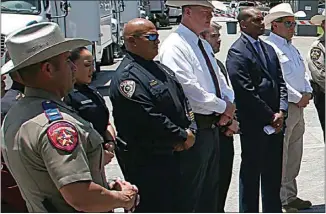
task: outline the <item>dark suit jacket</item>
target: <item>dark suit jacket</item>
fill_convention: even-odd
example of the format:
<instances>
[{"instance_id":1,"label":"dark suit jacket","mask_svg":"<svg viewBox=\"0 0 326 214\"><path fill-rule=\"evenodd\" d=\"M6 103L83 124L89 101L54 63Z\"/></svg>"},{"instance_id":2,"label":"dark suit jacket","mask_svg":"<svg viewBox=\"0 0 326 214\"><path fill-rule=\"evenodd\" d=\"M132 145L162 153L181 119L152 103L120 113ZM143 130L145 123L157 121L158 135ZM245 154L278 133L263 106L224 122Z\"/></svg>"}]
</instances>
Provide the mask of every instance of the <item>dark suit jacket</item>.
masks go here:
<instances>
[{"instance_id":1,"label":"dark suit jacket","mask_svg":"<svg viewBox=\"0 0 326 214\"><path fill-rule=\"evenodd\" d=\"M266 58L267 67L264 65L255 49L248 39L242 34L239 39L233 44L228 53L226 64L227 69L235 94L235 98L237 109L237 114L242 132L243 131L263 131L263 127L270 124L273 119L273 115L281 110L287 111L288 105L287 89L285 84L277 55L272 47L264 42L260 42Z\"/></svg>"}]
</instances>

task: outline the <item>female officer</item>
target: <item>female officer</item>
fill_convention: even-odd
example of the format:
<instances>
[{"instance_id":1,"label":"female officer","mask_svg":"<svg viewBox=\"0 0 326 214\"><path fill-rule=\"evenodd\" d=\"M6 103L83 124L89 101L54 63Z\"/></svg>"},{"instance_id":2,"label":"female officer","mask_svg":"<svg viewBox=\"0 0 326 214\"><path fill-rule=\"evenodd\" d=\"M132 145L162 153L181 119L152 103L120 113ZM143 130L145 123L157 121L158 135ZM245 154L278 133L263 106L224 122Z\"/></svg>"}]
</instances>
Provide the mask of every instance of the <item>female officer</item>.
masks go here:
<instances>
[{"instance_id":1,"label":"female officer","mask_svg":"<svg viewBox=\"0 0 326 214\"><path fill-rule=\"evenodd\" d=\"M91 122L96 130L103 138L105 143L113 142L116 135L114 129L109 121L109 111L106 106L105 101L101 94L96 90L96 88L88 85L91 81L94 70L93 57L86 47L81 47L71 51L70 60L76 65L74 89L64 98L65 103L75 109L81 117L87 121ZM104 144L106 149L111 150L112 145Z\"/></svg>"}]
</instances>

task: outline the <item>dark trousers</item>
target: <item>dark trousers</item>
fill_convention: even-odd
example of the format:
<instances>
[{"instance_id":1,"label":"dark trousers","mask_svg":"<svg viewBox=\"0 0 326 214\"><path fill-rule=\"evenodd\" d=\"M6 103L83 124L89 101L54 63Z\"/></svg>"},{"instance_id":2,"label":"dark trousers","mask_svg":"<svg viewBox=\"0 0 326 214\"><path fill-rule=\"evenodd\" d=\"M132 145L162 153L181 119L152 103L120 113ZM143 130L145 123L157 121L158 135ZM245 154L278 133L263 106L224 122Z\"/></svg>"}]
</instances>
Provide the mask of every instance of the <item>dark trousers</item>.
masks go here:
<instances>
[{"instance_id":1,"label":"dark trousers","mask_svg":"<svg viewBox=\"0 0 326 214\"><path fill-rule=\"evenodd\" d=\"M262 204L263 212L269 212L282 213L282 208L280 198L280 192L282 173L282 162L283 140L283 134L272 135L268 136L259 130L248 133L243 132L241 136L241 148L242 152L241 157L242 159L240 168L239 207L239 212L244 212L259 213L259 187L261 183Z\"/></svg>"},{"instance_id":2,"label":"dark trousers","mask_svg":"<svg viewBox=\"0 0 326 214\"><path fill-rule=\"evenodd\" d=\"M135 151L129 151L119 152L119 162L123 167L124 174L127 180L138 187L141 199L140 203L134 212L160 212L164 213L175 212L201 212L200 210L208 210L211 212L217 212L215 208L217 199L217 174L218 169L217 165L218 137L218 128L212 129L199 129L196 135L196 141L193 147L188 150L180 152L176 152L164 155L151 154L145 153L141 150Z\"/></svg>"},{"instance_id":3,"label":"dark trousers","mask_svg":"<svg viewBox=\"0 0 326 214\"><path fill-rule=\"evenodd\" d=\"M225 213L224 209L227 196L232 176L233 164L234 156L234 152L233 137L229 137L225 136L225 134L220 132L219 139L220 140L219 147L220 148L219 155L220 156L219 163L219 168L220 170L218 176L218 184L219 188L218 203L218 212L221 213Z\"/></svg>"},{"instance_id":4,"label":"dark trousers","mask_svg":"<svg viewBox=\"0 0 326 214\"><path fill-rule=\"evenodd\" d=\"M318 115L323 132L324 136L324 142L325 140L325 93L319 90L318 91L314 90L313 92L314 96L314 103L318 113Z\"/></svg>"},{"instance_id":5,"label":"dark trousers","mask_svg":"<svg viewBox=\"0 0 326 214\"><path fill-rule=\"evenodd\" d=\"M219 157L219 130L216 126L215 128L199 129L199 130L196 136L196 142L198 147L197 158L200 165L201 177L200 182L198 186L198 193L200 193L197 197L199 196L198 201L196 204L195 212L208 213L217 212L218 190L218 179L219 169L218 165ZM195 172L196 168L192 168L193 172ZM196 154L192 155L195 156ZM188 166L191 167L191 165Z\"/></svg>"},{"instance_id":6,"label":"dark trousers","mask_svg":"<svg viewBox=\"0 0 326 214\"><path fill-rule=\"evenodd\" d=\"M180 168L180 155L177 153L154 155L156 154L150 155L147 153L143 153L140 151L135 152L127 151L123 160L124 162L124 174L126 175L127 181L138 186L140 198L140 203L134 212L139 213L154 213L161 212L159 213L182 212L189 212L192 210L187 210L180 206L187 198L183 199L181 196L181 182L182 176Z\"/></svg>"},{"instance_id":7,"label":"dark trousers","mask_svg":"<svg viewBox=\"0 0 326 214\"><path fill-rule=\"evenodd\" d=\"M153 212L155 213L160 212L164 213L175 212L217 212L218 182L218 152L219 132L218 128L210 128L197 130L196 141L193 147L188 150L181 152L175 152L170 155L156 155L148 156L148 154L142 154L141 151L134 152L128 151L121 151L117 154L119 162L123 169L125 178L138 187L141 199L139 205L134 212Z\"/></svg>"}]
</instances>

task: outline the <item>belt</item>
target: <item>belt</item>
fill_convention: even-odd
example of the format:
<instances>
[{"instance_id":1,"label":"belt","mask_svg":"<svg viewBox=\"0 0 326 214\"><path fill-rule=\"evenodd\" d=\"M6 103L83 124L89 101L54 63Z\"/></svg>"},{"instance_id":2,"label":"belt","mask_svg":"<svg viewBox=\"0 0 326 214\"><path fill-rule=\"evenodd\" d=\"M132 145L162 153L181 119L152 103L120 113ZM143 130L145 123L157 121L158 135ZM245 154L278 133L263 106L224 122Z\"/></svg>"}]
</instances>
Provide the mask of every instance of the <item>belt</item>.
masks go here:
<instances>
[{"instance_id":1,"label":"belt","mask_svg":"<svg viewBox=\"0 0 326 214\"><path fill-rule=\"evenodd\" d=\"M216 124L219 120L219 116L217 116L214 114L206 115L195 113L194 116L195 116L195 120L197 124L198 129L208 129L208 128L212 129L216 127L217 127Z\"/></svg>"},{"instance_id":2,"label":"belt","mask_svg":"<svg viewBox=\"0 0 326 214\"><path fill-rule=\"evenodd\" d=\"M168 147L164 148L161 147L157 148L143 147L139 146L135 146L135 144L129 144L129 145L119 137L117 135L116 140L117 138L116 143L115 145L117 150L118 149L121 152L129 152L129 154L132 153L137 153L139 157L139 154L147 154L164 155L173 155L173 149ZM151 143L152 142L148 142L149 146Z\"/></svg>"}]
</instances>

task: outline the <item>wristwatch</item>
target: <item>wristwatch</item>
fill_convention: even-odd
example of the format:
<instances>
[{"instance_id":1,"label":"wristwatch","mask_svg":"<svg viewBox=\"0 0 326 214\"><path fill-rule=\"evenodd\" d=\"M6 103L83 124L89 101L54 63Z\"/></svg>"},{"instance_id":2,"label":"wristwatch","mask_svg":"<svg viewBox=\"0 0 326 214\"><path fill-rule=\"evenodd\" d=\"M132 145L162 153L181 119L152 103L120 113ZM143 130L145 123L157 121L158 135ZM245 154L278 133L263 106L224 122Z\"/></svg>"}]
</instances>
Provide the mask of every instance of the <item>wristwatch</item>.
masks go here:
<instances>
[{"instance_id":1,"label":"wristwatch","mask_svg":"<svg viewBox=\"0 0 326 214\"><path fill-rule=\"evenodd\" d=\"M287 119L288 114L287 111L286 111L282 109L280 110L283 114L285 119L286 117Z\"/></svg>"}]
</instances>

